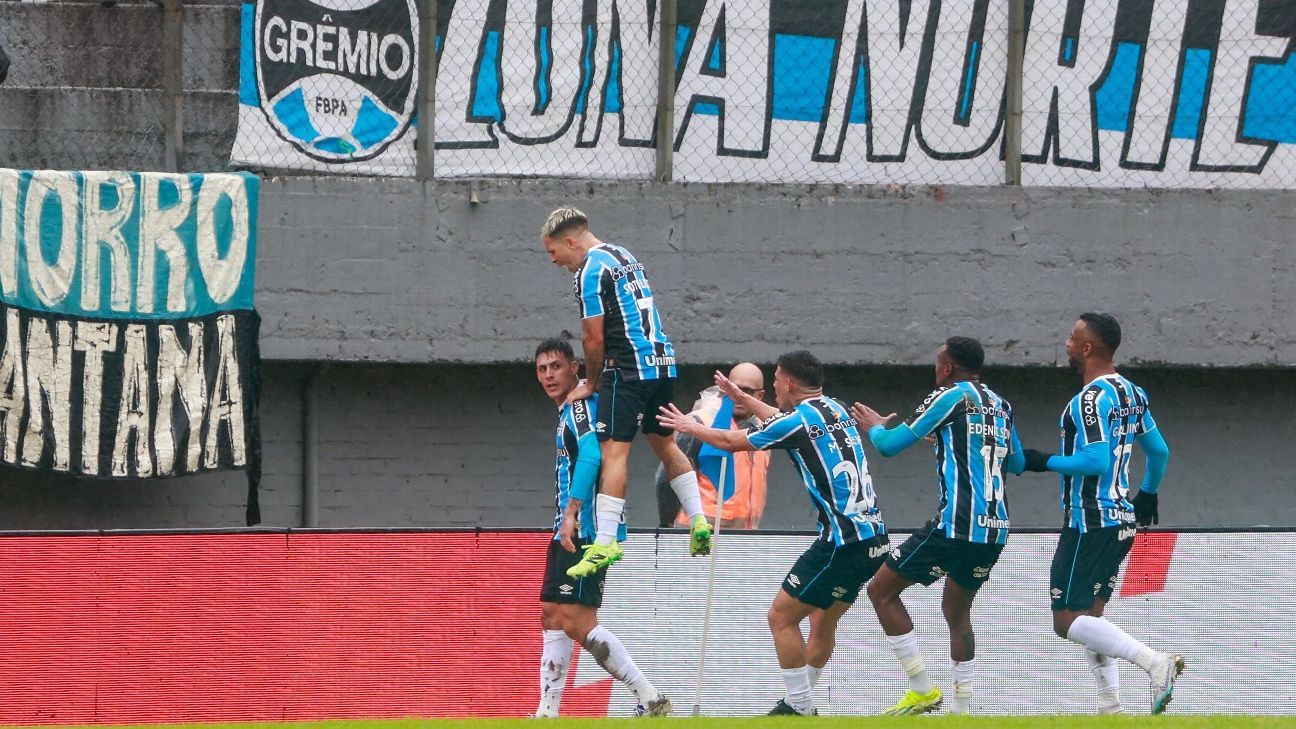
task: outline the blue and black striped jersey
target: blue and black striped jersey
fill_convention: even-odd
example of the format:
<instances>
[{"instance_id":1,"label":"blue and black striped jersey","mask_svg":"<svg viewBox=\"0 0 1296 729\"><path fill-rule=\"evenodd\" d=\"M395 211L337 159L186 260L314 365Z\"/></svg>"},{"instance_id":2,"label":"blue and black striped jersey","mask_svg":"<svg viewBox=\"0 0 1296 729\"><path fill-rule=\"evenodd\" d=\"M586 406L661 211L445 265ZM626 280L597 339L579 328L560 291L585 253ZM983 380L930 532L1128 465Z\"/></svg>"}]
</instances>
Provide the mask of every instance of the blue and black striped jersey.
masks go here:
<instances>
[{"instance_id":1,"label":"blue and black striped jersey","mask_svg":"<svg viewBox=\"0 0 1296 729\"><path fill-rule=\"evenodd\" d=\"M1013 412L1009 403L980 382L961 381L931 393L918 408L910 423L910 428L919 439L934 433L938 481L940 485L939 523L947 538L974 542L1003 544L1007 540L1009 525L1008 505L1004 488L1003 462L1012 451Z\"/></svg>"},{"instance_id":2,"label":"blue and black striped jersey","mask_svg":"<svg viewBox=\"0 0 1296 729\"><path fill-rule=\"evenodd\" d=\"M820 396L801 401L792 411L774 415L749 432L747 438L752 447L763 450L774 448L787 450L799 470L811 500L818 512L819 538L839 546L868 539L886 532L876 500L861 437L856 422L845 405L836 399Z\"/></svg>"},{"instance_id":3,"label":"blue and black striped jersey","mask_svg":"<svg viewBox=\"0 0 1296 729\"><path fill-rule=\"evenodd\" d=\"M643 265L627 249L611 244L603 243L591 249L575 275L574 286L583 319L598 316L604 316L605 354L627 380L651 380L677 377L675 351L664 330Z\"/></svg>"},{"instance_id":4,"label":"blue and black striped jersey","mask_svg":"<svg viewBox=\"0 0 1296 729\"><path fill-rule=\"evenodd\" d=\"M1157 427L1150 410L1145 391L1118 373L1097 377L1085 386L1067 405L1060 418L1062 456L1069 456L1094 443L1106 443L1112 454L1112 465L1109 471L1099 476L1074 476L1063 474L1060 478L1064 525L1085 532L1094 529L1134 523L1132 507L1127 500L1129 464L1136 437Z\"/></svg>"},{"instance_id":5,"label":"blue and black striped jersey","mask_svg":"<svg viewBox=\"0 0 1296 729\"><path fill-rule=\"evenodd\" d=\"M556 435L556 495L555 499L556 513L554 525L554 539L559 539L558 534L573 482L579 450L581 436L594 431L598 395L594 394L587 399L563 404L559 411L559 420ZM582 503L579 516L579 536L592 540L595 535L595 500L591 498Z\"/></svg>"}]
</instances>

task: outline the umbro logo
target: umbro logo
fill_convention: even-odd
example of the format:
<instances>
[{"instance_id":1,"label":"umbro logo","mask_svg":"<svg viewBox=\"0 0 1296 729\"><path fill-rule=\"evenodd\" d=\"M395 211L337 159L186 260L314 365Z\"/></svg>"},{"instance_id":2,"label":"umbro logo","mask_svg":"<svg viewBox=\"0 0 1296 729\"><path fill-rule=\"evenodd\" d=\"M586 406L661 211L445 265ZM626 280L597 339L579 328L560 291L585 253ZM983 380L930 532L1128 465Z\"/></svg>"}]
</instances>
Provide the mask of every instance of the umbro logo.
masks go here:
<instances>
[{"instance_id":1,"label":"umbro logo","mask_svg":"<svg viewBox=\"0 0 1296 729\"><path fill-rule=\"evenodd\" d=\"M835 599L839 599L843 597L846 593L846 588L838 586L833 589L831 594Z\"/></svg>"},{"instance_id":2,"label":"umbro logo","mask_svg":"<svg viewBox=\"0 0 1296 729\"><path fill-rule=\"evenodd\" d=\"M571 584L561 584L559 588L560 593L564 595L569 595L573 592L574 588Z\"/></svg>"},{"instance_id":3,"label":"umbro logo","mask_svg":"<svg viewBox=\"0 0 1296 729\"><path fill-rule=\"evenodd\" d=\"M973 577L976 579L982 579L987 578L990 571L990 567L982 566L978 566L973 568Z\"/></svg>"},{"instance_id":4,"label":"umbro logo","mask_svg":"<svg viewBox=\"0 0 1296 729\"><path fill-rule=\"evenodd\" d=\"M939 566L933 566L930 571L930 575L938 578L942 577L946 575L946 571Z\"/></svg>"},{"instance_id":5,"label":"umbro logo","mask_svg":"<svg viewBox=\"0 0 1296 729\"><path fill-rule=\"evenodd\" d=\"M1063 591L1059 588L1054 587L1051 591L1051 596L1056 599L1061 597Z\"/></svg>"},{"instance_id":6,"label":"umbro logo","mask_svg":"<svg viewBox=\"0 0 1296 729\"><path fill-rule=\"evenodd\" d=\"M595 424L595 428L594 429L596 433L603 433L606 431L606 427L604 423L600 422Z\"/></svg>"},{"instance_id":7,"label":"umbro logo","mask_svg":"<svg viewBox=\"0 0 1296 729\"><path fill-rule=\"evenodd\" d=\"M799 578L794 574L789 574L787 578L787 582L795 587L799 586L800 582Z\"/></svg>"}]
</instances>

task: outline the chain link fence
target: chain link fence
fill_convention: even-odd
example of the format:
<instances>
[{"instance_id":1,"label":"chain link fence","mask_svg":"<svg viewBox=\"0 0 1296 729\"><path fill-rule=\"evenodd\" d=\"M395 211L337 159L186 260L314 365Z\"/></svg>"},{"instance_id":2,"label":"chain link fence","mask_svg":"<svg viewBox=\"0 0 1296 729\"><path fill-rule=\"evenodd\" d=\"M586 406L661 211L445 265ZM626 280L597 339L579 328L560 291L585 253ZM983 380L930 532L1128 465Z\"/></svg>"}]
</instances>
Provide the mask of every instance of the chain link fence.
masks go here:
<instances>
[{"instance_id":1,"label":"chain link fence","mask_svg":"<svg viewBox=\"0 0 1296 729\"><path fill-rule=\"evenodd\" d=\"M0 0L0 45L10 60L9 74L0 89L0 166L35 168L65 168L74 162L77 169L165 169L163 97L160 43L140 43L139 38L159 38L163 29L161 8L150 2L122 2L113 7L94 3L34 3Z\"/></svg>"},{"instance_id":2,"label":"chain link fence","mask_svg":"<svg viewBox=\"0 0 1296 729\"><path fill-rule=\"evenodd\" d=\"M435 174L447 176L521 176L632 179L652 178L656 167L655 132L658 104L660 15L651 12L649 2L589 3L579 0L555 0L551 2L453 3L443 0L437 6L439 61L435 94Z\"/></svg>"},{"instance_id":3,"label":"chain link fence","mask_svg":"<svg viewBox=\"0 0 1296 729\"><path fill-rule=\"evenodd\" d=\"M252 170L297 173L371 174L446 178L491 176L739 182L1155 187L1296 187L1296 0L1075 3L1064 0L915 0L882 4L853 0L288 0L123 1L111 8L88 2L23 3L0 0L0 42L13 61L9 79L0 89L0 164L23 167Z\"/></svg>"},{"instance_id":4,"label":"chain link fence","mask_svg":"<svg viewBox=\"0 0 1296 729\"><path fill-rule=\"evenodd\" d=\"M1024 50L1021 149L1024 185L1124 187L1291 187L1296 181L1296 60L1290 53L1296 38L1296 3L1289 0L1253 0L1241 2L1106 3L1085 5L1082 12L1064 2L1026 2L1028 34Z\"/></svg>"},{"instance_id":5,"label":"chain link fence","mask_svg":"<svg viewBox=\"0 0 1296 729\"><path fill-rule=\"evenodd\" d=\"M205 4L184 3L180 41L181 85L183 90L182 129L179 169L219 171L230 167L230 153L239 121L237 95L241 36L239 31L240 5L235 1L205 0Z\"/></svg>"}]
</instances>

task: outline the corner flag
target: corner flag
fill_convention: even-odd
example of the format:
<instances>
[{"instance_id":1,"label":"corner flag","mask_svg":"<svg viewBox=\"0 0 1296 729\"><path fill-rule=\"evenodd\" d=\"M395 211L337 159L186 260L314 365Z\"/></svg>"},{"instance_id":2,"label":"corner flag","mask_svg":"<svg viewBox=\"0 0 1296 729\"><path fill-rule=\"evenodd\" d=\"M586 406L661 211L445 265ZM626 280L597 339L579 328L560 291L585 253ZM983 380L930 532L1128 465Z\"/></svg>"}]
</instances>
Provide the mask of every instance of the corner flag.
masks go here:
<instances>
[{"instance_id":1,"label":"corner flag","mask_svg":"<svg viewBox=\"0 0 1296 729\"><path fill-rule=\"evenodd\" d=\"M703 442L697 457L698 470L715 485L718 493L718 503L724 504L735 492L734 454ZM727 397L722 397L721 405L710 427L726 430L731 428L733 417L733 401ZM727 467L721 468L722 463L727 463Z\"/></svg>"}]
</instances>

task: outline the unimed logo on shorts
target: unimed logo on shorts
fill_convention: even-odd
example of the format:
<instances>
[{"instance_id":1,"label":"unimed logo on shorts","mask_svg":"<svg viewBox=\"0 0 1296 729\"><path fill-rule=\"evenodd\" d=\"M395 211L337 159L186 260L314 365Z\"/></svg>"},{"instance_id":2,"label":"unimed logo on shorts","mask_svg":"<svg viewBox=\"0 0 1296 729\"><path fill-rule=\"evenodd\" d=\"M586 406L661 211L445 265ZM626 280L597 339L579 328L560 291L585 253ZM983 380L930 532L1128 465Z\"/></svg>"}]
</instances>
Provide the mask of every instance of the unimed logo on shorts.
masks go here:
<instances>
[{"instance_id":1,"label":"unimed logo on shorts","mask_svg":"<svg viewBox=\"0 0 1296 729\"><path fill-rule=\"evenodd\" d=\"M256 73L262 111L277 134L307 156L325 163L355 162L374 158L407 132L414 114L418 76L418 18L414 0L257 0L255 17Z\"/></svg>"}]
</instances>

